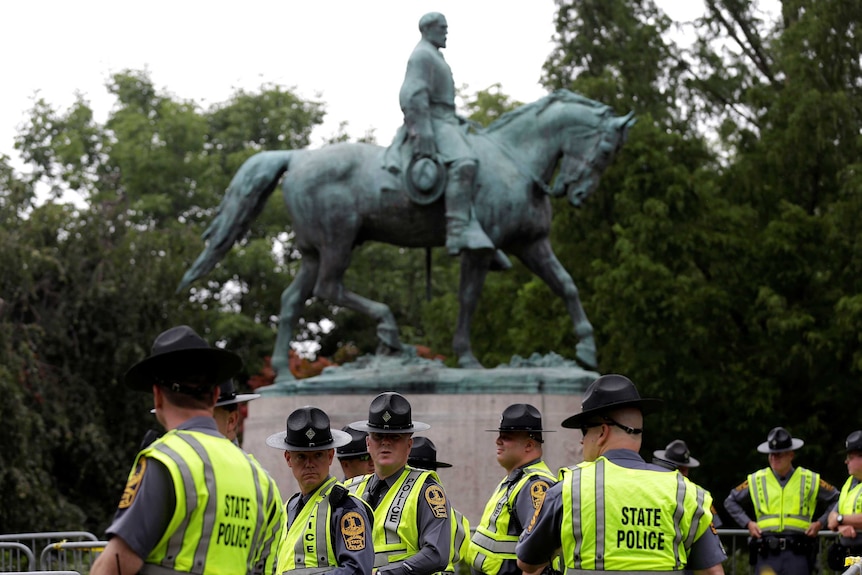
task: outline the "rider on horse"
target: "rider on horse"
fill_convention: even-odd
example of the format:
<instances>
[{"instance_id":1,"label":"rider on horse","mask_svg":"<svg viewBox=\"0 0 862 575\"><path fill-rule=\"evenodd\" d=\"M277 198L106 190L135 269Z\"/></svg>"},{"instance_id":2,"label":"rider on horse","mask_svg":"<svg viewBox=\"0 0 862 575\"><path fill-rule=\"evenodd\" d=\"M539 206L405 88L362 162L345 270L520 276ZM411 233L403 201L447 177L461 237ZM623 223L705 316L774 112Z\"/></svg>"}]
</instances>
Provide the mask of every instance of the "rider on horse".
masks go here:
<instances>
[{"instance_id":1,"label":"rider on horse","mask_svg":"<svg viewBox=\"0 0 862 575\"><path fill-rule=\"evenodd\" d=\"M445 191L447 250L453 256L464 250L493 250L494 246L477 220L473 208L473 197L478 161L468 142L455 110L455 87L451 70L438 49L445 47L448 27L445 17L439 13L429 13L420 18L419 27L422 37L409 58L404 81L400 91L400 104L404 114L404 125L396 137L395 148L403 143L412 144L412 158L434 158L447 167L448 175Z\"/></svg>"}]
</instances>

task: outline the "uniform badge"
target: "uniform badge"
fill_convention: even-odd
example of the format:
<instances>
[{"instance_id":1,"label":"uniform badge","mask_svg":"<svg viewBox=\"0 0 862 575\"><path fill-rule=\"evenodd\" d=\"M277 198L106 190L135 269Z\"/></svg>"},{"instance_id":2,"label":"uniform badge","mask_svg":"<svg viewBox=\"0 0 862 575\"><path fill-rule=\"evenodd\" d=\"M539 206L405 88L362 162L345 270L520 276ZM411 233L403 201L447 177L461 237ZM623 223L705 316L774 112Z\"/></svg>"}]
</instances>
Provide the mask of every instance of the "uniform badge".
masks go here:
<instances>
[{"instance_id":1,"label":"uniform badge","mask_svg":"<svg viewBox=\"0 0 862 575\"><path fill-rule=\"evenodd\" d=\"M433 513L436 518L445 518L449 516L445 506L446 502L446 498L442 488L437 485L429 485L425 491L425 497Z\"/></svg>"},{"instance_id":2,"label":"uniform badge","mask_svg":"<svg viewBox=\"0 0 862 575\"><path fill-rule=\"evenodd\" d=\"M141 484L147 464L147 459L141 456L135 469L130 475L128 479L118 506L119 509L125 509L131 506L134 501Z\"/></svg>"},{"instance_id":3,"label":"uniform badge","mask_svg":"<svg viewBox=\"0 0 862 575\"><path fill-rule=\"evenodd\" d=\"M548 483L544 481L537 481L531 485L530 492L533 507L536 509L540 508L545 497L545 495L549 487Z\"/></svg>"},{"instance_id":4,"label":"uniform badge","mask_svg":"<svg viewBox=\"0 0 862 575\"><path fill-rule=\"evenodd\" d=\"M366 543L366 528L365 523L359 513L352 511L345 514L341 520L341 532L346 548L350 551L360 551L365 549Z\"/></svg>"}]
</instances>

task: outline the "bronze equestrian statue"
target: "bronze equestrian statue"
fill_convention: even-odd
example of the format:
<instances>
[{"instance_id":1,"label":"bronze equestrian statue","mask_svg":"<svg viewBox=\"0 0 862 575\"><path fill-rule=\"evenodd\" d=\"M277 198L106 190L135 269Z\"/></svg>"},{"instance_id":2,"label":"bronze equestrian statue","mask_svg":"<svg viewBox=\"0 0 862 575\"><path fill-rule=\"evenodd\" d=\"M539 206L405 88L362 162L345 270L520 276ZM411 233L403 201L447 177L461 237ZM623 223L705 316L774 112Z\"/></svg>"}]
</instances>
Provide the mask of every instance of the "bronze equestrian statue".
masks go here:
<instances>
[{"instance_id":1,"label":"bronze equestrian statue","mask_svg":"<svg viewBox=\"0 0 862 575\"><path fill-rule=\"evenodd\" d=\"M217 215L203 236L208 245L182 279L183 288L210 271L238 239L244 235L280 181L295 233L295 246L303 253L299 273L282 294L278 333L271 363L281 379L289 379L288 356L293 327L306 300L313 296L375 317L380 345L391 352L401 349L397 326L388 306L347 290L342 282L353 249L365 241L379 241L409 248L446 246L446 209L442 201L415 202L407 195L403 178L383 168L386 147L360 143L339 143L316 150L265 151L255 154L242 165L228 187ZM587 367L596 366L596 350L592 327L583 311L576 285L556 257L548 239L552 214L550 198L566 195L571 205L579 206L597 187L600 177L626 139L634 114L616 117L607 106L562 89L508 113L483 130L466 136L478 160L473 208L477 221L495 248L519 258L529 270L544 280L554 293L564 299L578 338L576 358ZM460 311L453 346L460 367L481 367L470 347L470 325L487 272L494 258L494 250L468 250L461 252Z\"/></svg>"}]
</instances>

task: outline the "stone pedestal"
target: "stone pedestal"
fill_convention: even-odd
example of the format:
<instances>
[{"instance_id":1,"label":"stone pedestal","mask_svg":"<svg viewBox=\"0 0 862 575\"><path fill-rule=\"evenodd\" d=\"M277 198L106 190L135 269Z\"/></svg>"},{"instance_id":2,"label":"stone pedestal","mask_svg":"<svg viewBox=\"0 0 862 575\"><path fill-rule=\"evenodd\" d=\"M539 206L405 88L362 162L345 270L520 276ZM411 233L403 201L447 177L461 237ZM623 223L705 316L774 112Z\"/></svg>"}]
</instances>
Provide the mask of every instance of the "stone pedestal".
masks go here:
<instances>
[{"instance_id":1,"label":"stone pedestal","mask_svg":"<svg viewBox=\"0 0 862 575\"><path fill-rule=\"evenodd\" d=\"M367 419L369 404L375 395L384 391L398 391L410 401L414 420L431 424L431 429L422 433L436 443L438 460L454 465L437 471L452 504L469 518L472 524L478 522L485 504L505 472L496 461L495 432L488 432L498 427L502 411L512 403L530 403L542 412L544 428L556 431L544 434L544 458L552 470L582 461L581 436L580 431L560 428L560 424L566 417L580 411L581 398L586 386L599 375L571 366L536 368L500 368L489 370L466 370L448 369L439 365L435 368L407 369L399 374L365 369L326 374L310 379L273 385L258 390L265 396L248 404L249 415L244 424L243 448L254 455L276 480L285 500L297 491L297 485L283 458L283 451L267 447L264 440L271 434L285 430L287 416L296 408L307 405L319 407L327 413L336 429L353 422ZM339 479L344 478L336 458L331 471Z\"/></svg>"}]
</instances>

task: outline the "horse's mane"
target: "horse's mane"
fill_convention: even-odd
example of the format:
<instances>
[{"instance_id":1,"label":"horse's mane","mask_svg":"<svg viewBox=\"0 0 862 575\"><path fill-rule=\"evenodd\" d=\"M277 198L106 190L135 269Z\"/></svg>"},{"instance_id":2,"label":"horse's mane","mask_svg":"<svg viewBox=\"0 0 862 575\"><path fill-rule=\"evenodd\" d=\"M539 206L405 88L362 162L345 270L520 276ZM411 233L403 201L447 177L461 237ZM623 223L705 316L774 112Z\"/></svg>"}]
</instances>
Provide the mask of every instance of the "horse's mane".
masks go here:
<instances>
[{"instance_id":1,"label":"horse's mane","mask_svg":"<svg viewBox=\"0 0 862 575\"><path fill-rule=\"evenodd\" d=\"M505 113L498 119L484 129L484 133L490 133L498 130L527 114L538 115L552 104L558 102L579 104L592 109L593 113L598 117L602 118L611 112L611 107L588 98L580 94L564 89L560 89L534 102L520 106L514 110Z\"/></svg>"}]
</instances>

